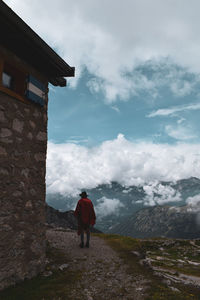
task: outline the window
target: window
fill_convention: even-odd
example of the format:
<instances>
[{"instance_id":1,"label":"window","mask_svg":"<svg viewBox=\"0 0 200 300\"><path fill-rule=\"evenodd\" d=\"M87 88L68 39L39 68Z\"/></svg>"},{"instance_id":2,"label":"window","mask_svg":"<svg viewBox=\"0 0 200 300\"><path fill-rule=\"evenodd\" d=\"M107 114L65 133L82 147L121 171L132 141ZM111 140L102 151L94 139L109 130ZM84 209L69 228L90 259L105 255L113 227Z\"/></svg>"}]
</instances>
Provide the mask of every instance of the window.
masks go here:
<instances>
[{"instance_id":1,"label":"window","mask_svg":"<svg viewBox=\"0 0 200 300\"><path fill-rule=\"evenodd\" d=\"M39 80L24 70L19 67L14 63L9 62L5 60L5 62L0 56L0 90L9 95L19 100L27 103L29 102L33 102L42 106L44 106L46 97L47 89L46 84L42 81Z\"/></svg>"},{"instance_id":2,"label":"window","mask_svg":"<svg viewBox=\"0 0 200 300\"><path fill-rule=\"evenodd\" d=\"M2 84L5 88L6 87L10 89L14 89L13 88L14 84L13 86L14 81L13 77L9 74L5 72L3 72L2 75Z\"/></svg>"},{"instance_id":3,"label":"window","mask_svg":"<svg viewBox=\"0 0 200 300\"><path fill-rule=\"evenodd\" d=\"M4 62L2 76L2 84L4 87L9 89L21 96L24 97L26 88L26 74L14 66L11 65L6 62Z\"/></svg>"}]
</instances>

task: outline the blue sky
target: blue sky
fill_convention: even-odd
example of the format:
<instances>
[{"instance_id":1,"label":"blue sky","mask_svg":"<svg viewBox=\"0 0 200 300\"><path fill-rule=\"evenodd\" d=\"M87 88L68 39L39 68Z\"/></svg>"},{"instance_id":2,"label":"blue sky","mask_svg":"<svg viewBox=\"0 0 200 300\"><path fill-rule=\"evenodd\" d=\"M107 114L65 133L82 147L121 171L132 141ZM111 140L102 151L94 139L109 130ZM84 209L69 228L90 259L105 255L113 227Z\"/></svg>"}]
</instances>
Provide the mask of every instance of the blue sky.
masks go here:
<instances>
[{"instance_id":1,"label":"blue sky","mask_svg":"<svg viewBox=\"0 0 200 300\"><path fill-rule=\"evenodd\" d=\"M102 183L117 181L125 185L150 183L161 180L176 180L193 176L200 177L200 124L199 120L200 106L200 38L199 32L200 22L199 16L200 4L199 0L127 0L123 1L119 0L61 0L55 1L8 0L5 2L25 20L67 63L76 68L76 77L69 79L67 88L57 88L50 85L48 116L48 126L47 191L71 194L76 194L82 189L94 187Z\"/></svg>"},{"instance_id":2,"label":"blue sky","mask_svg":"<svg viewBox=\"0 0 200 300\"><path fill-rule=\"evenodd\" d=\"M164 70L158 70L159 76L158 80L166 75L166 71L171 74L172 78L163 82L158 82L153 91L149 91L145 86L138 91L136 95L131 95L126 100L117 99L113 102L109 103L102 92L94 92L87 83L97 79L93 76L85 69L76 87L72 88L62 89L50 87L49 118L49 125L48 130L49 140L58 143L71 142L92 147L99 144L106 140L111 140L116 138L119 133L124 134L127 139L131 141L152 141L156 143L175 143L181 141L192 143L199 142L200 133L199 114L200 108L199 95L200 89L198 76L188 72L175 66L166 66ZM149 80L153 80L153 73L149 65L141 69L144 74L148 74ZM180 78L175 77L177 70L181 73ZM176 90L172 90L175 84L177 84ZM188 88L183 90L184 83Z\"/></svg>"}]
</instances>

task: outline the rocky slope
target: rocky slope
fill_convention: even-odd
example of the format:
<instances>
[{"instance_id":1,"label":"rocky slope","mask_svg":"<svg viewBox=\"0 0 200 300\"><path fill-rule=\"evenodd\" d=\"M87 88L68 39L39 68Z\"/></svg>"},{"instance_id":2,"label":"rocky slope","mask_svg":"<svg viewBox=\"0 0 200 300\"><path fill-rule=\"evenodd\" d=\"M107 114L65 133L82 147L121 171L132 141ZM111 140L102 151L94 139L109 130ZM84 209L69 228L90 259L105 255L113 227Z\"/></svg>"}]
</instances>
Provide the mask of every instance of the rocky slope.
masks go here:
<instances>
[{"instance_id":1,"label":"rocky slope","mask_svg":"<svg viewBox=\"0 0 200 300\"><path fill-rule=\"evenodd\" d=\"M147 183L142 186L124 186L116 182L112 182L109 184L102 184L92 189L88 189L87 192L93 202L97 216L97 227L104 232L109 232L109 228L118 223L123 221L124 218L128 218L139 210L144 209L153 201L155 205L161 205L166 204L172 206L182 206L186 204L188 197L193 197L200 194L200 178L190 177L192 178L183 179L176 182L158 182L153 184ZM78 198L78 197L69 196L58 194L47 194L46 200L49 205L61 211L68 211L75 208Z\"/></svg>"},{"instance_id":2,"label":"rocky slope","mask_svg":"<svg viewBox=\"0 0 200 300\"><path fill-rule=\"evenodd\" d=\"M161 237L179 238L188 239L200 238L200 225L198 221L199 216L198 213L188 211L187 206L180 207L158 206L143 209L126 219L122 222L112 227L109 231L111 233L115 233L123 235L130 236L138 238Z\"/></svg>"},{"instance_id":3,"label":"rocky slope","mask_svg":"<svg viewBox=\"0 0 200 300\"><path fill-rule=\"evenodd\" d=\"M47 224L52 225L56 227L60 227L75 230L77 230L77 220L74 216L74 211L72 210L64 212L61 212L47 205L46 206L46 220ZM97 229L93 227L91 227L91 232L99 233L101 232Z\"/></svg>"},{"instance_id":4,"label":"rocky slope","mask_svg":"<svg viewBox=\"0 0 200 300\"><path fill-rule=\"evenodd\" d=\"M45 271L36 278L17 284L12 287L0 292L0 300L8 300L12 299L29 300L43 299L48 300L57 299L86 300L154 300L199 300L200 290L200 240L160 239L136 239L115 235L96 234L91 236L90 248L79 248L79 238L74 230L53 227L47 230L47 252L46 267Z\"/></svg>"}]
</instances>

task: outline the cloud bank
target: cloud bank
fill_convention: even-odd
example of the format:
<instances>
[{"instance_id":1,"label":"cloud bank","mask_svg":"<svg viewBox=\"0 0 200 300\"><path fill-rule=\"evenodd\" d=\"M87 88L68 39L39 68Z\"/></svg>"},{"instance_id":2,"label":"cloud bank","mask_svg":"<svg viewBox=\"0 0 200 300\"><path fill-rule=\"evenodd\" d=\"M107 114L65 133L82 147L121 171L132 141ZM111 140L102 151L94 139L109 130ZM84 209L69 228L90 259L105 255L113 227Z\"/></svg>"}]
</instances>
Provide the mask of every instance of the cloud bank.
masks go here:
<instances>
[{"instance_id":1,"label":"cloud bank","mask_svg":"<svg viewBox=\"0 0 200 300\"><path fill-rule=\"evenodd\" d=\"M162 189L162 186L155 187L152 182L165 181L174 181L192 176L200 178L200 144L186 144L182 143L174 145L146 143L136 143L128 141L121 133L115 140L106 141L97 147L89 148L82 146L68 143L64 144L55 144L51 142L48 143L47 168L47 174L46 178L47 186L47 193L53 193L58 192L62 194L73 195L77 195L81 189L93 188L101 184L115 181L125 186L138 185L147 183L151 185L151 189ZM172 195L171 191L167 190L165 194L169 193L172 197L178 197L178 195Z\"/></svg>"},{"instance_id":2,"label":"cloud bank","mask_svg":"<svg viewBox=\"0 0 200 300\"><path fill-rule=\"evenodd\" d=\"M200 213L200 194L196 195L192 197L188 197L186 201L187 205L188 205L188 209L189 211L196 212Z\"/></svg>"},{"instance_id":3,"label":"cloud bank","mask_svg":"<svg viewBox=\"0 0 200 300\"><path fill-rule=\"evenodd\" d=\"M147 75L137 71L137 67L143 65L147 62L152 61L156 72L160 61L164 58L169 58L174 63L196 73L200 73L200 37L199 33L200 21L199 15L200 5L199 0L167 0L163 1L157 0L127 0L123 2L119 0L83 0L58 0L56 1L6 0L6 2L40 35L65 58L69 64L76 66L76 79L71 80L71 85L75 85L85 66L94 77L89 83L91 90L95 92L103 91L109 103L118 99L125 99L136 94L140 88L152 91L152 96L156 96L157 75L151 81ZM180 97L192 91L193 85L181 75L177 73L170 85L171 90ZM161 66L162 72L162 80L170 80L170 74L164 74L165 67ZM130 73L134 76L126 76Z\"/></svg>"},{"instance_id":4,"label":"cloud bank","mask_svg":"<svg viewBox=\"0 0 200 300\"><path fill-rule=\"evenodd\" d=\"M197 214L196 217L197 224L200 226L200 194L196 195L192 197L190 197L186 200L187 206L187 211Z\"/></svg>"},{"instance_id":5,"label":"cloud bank","mask_svg":"<svg viewBox=\"0 0 200 300\"><path fill-rule=\"evenodd\" d=\"M143 188L146 194L144 201L144 204L150 206L159 205L163 205L172 202L177 202L182 200L180 192L175 191L172 187L168 186L165 186L160 183L156 182L152 182L154 183L149 183L149 185L144 185Z\"/></svg>"},{"instance_id":6,"label":"cloud bank","mask_svg":"<svg viewBox=\"0 0 200 300\"><path fill-rule=\"evenodd\" d=\"M97 200L97 206L96 204L95 209L97 212L98 217L102 218L107 216L113 214L117 215L118 214L121 207L124 207L123 203L118 199L112 198L114 199L105 198L107 197L103 197Z\"/></svg>"}]
</instances>

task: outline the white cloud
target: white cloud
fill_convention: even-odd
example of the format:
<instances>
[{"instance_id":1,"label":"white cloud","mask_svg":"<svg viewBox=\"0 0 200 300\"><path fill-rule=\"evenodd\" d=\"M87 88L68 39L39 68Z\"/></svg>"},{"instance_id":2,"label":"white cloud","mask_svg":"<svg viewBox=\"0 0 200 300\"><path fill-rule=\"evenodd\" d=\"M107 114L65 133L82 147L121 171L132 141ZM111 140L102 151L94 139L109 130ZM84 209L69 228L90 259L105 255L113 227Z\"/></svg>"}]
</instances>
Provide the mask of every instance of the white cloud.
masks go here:
<instances>
[{"instance_id":1,"label":"white cloud","mask_svg":"<svg viewBox=\"0 0 200 300\"><path fill-rule=\"evenodd\" d=\"M190 103L192 104L176 106L164 109L158 109L158 110L153 112L146 116L148 117L165 116L175 115L176 114L180 112L188 111L199 110L200 108L200 103Z\"/></svg>"},{"instance_id":2,"label":"white cloud","mask_svg":"<svg viewBox=\"0 0 200 300\"><path fill-rule=\"evenodd\" d=\"M138 66L150 60L157 61L165 57L170 57L175 63L185 67L194 72L200 72L200 40L199 31L200 21L199 16L200 4L198 0L167 1L153 0L149 1L143 0L127 0L123 2L119 0L83 0L59 0L55 1L23 0L6 0L8 4L39 34L64 57L69 64L76 66L76 79L70 80L71 86L75 84L85 66L97 79L96 83L90 84L94 91L102 90L110 103L118 98L125 99L137 93L139 86L148 88L156 98L157 93L155 87L157 83L150 80L144 75L137 81L137 76L128 79L124 74L132 72ZM171 85L171 91L180 96L191 92L192 86L187 80L179 79ZM163 80L168 80L170 76L163 76Z\"/></svg>"},{"instance_id":3,"label":"white cloud","mask_svg":"<svg viewBox=\"0 0 200 300\"><path fill-rule=\"evenodd\" d=\"M100 82L101 81L96 79L98 78L94 78L90 79L87 83L87 87L88 86L91 92L96 93L100 92L101 88L102 89L103 84L104 83Z\"/></svg>"},{"instance_id":4,"label":"white cloud","mask_svg":"<svg viewBox=\"0 0 200 300\"><path fill-rule=\"evenodd\" d=\"M122 192L126 194L127 194L132 191L132 188L128 188L126 187Z\"/></svg>"},{"instance_id":5,"label":"white cloud","mask_svg":"<svg viewBox=\"0 0 200 300\"><path fill-rule=\"evenodd\" d=\"M66 143L71 144L85 144L89 142L89 138L87 139L86 139L82 136L70 136L69 139L66 140Z\"/></svg>"},{"instance_id":6,"label":"white cloud","mask_svg":"<svg viewBox=\"0 0 200 300\"><path fill-rule=\"evenodd\" d=\"M118 113L120 113L120 109L116 106L111 106L112 109Z\"/></svg>"},{"instance_id":7,"label":"white cloud","mask_svg":"<svg viewBox=\"0 0 200 300\"><path fill-rule=\"evenodd\" d=\"M177 124L179 125L169 125L165 126L165 130L168 135L173 138L177 140L187 141L190 140L196 139L198 136L195 134L193 129L189 126L187 126L187 127L182 124Z\"/></svg>"},{"instance_id":8,"label":"white cloud","mask_svg":"<svg viewBox=\"0 0 200 300\"><path fill-rule=\"evenodd\" d=\"M47 175L46 179L47 185L47 192L58 192L62 194L76 195L80 189L85 189L92 188L104 183L109 183L112 181L116 181L126 186L137 185L160 180L165 181L173 181L192 176L200 178L200 144L196 144L190 145L182 143L176 145L145 143L135 143L128 141L121 133L116 139L104 142L100 146L92 148L87 148L83 146L72 144L55 144L51 142L48 143L47 170Z\"/></svg>"},{"instance_id":9,"label":"white cloud","mask_svg":"<svg viewBox=\"0 0 200 300\"><path fill-rule=\"evenodd\" d=\"M181 79L174 81L171 85L171 89L173 93L177 96L181 96L180 97L187 95L191 93L194 86L193 82L191 82L184 80L179 80Z\"/></svg>"},{"instance_id":10,"label":"white cloud","mask_svg":"<svg viewBox=\"0 0 200 300\"><path fill-rule=\"evenodd\" d=\"M187 205L188 205L188 209L189 211L200 212L200 194L199 194L197 195L196 195L192 197L188 197L186 201Z\"/></svg>"},{"instance_id":11,"label":"white cloud","mask_svg":"<svg viewBox=\"0 0 200 300\"><path fill-rule=\"evenodd\" d=\"M186 202L187 204L187 211L197 214L196 217L196 221L199 226L200 226L200 194L199 194L197 195L196 195L192 197L187 198Z\"/></svg>"},{"instance_id":12,"label":"white cloud","mask_svg":"<svg viewBox=\"0 0 200 300\"><path fill-rule=\"evenodd\" d=\"M181 124L185 122L187 120L184 118L179 118L181 119L177 120L177 124Z\"/></svg>"},{"instance_id":13,"label":"white cloud","mask_svg":"<svg viewBox=\"0 0 200 300\"><path fill-rule=\"evenodd\" d=\"M149 184L144 186L143 188L146 194L144 201L144 204L150 206L158 205L162 205L171 202L177 202L182 200L181 198L181 194L173 189L172 187L168 186L166 186L158 182L154 182L153 183L149 183Z\"/></svg>"},{"instance_id":14,"label":"white cloud","mask_svg":"<svg viewBox=\"0 0 200 300\"><path fill-rule=\"evenodd\" d=\"M97 216L101 218L107 216L111 214L115 214L116 215L118 214L121 207L124 207L123 203L121 203L119 199L111 199L104 197L101 198L97 200L97 205L95 207L96 213L97 211Z\"/></svg>"}]
</instances>

